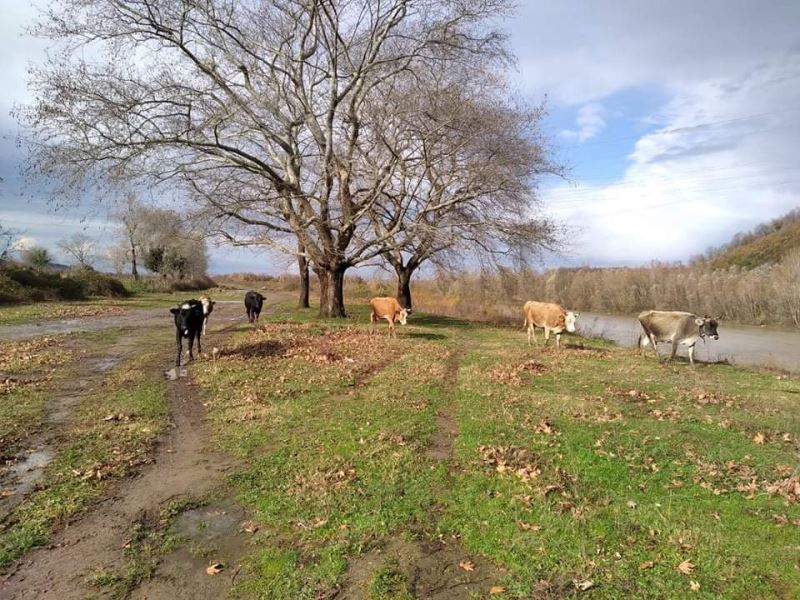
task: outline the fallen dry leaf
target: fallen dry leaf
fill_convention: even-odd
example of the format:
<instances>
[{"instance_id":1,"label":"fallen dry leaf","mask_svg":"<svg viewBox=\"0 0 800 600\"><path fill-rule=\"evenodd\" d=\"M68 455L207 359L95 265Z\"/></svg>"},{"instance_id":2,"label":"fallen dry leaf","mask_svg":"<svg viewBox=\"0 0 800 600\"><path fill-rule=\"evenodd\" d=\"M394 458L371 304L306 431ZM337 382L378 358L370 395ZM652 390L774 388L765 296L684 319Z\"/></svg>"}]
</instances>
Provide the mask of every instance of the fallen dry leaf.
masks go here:
<instances>
[{"instance_id":1,"label":"fallen dry leaf","mask_svg":"<svg viewBox=\"0 0 800 600\"><path fill-rule=\"evenodd\" d=\"M246 533L252 534L256 533L259 529L258 525L257 525L251 521L245 521L240 524L240 531Z\"/></svg>"},{"instance_id":2,"label":"fallen dry leaf","mask_svg":"<svg viewBox=\"0 0 800 600\"><path fill-rule=\"evenodd\" d=\"M464 570L464 571L471 572L475 570L475 565L472 561L465 559L458 563L460 568Z\"/></svg>"},{"instance_id":3,"label":"fallen dry leaf","mask_svg":"<svg viewBox=\"0 0 800 600\"><path fill-rule=\"evenodd\" d=\"M504 593L506 590L506 588L502 586L492 586L489 591L490 596L491 595L496 595Z\"/></svg>"},{"instance_id":4,"label":"fallen dry leaf","mask_svg":"<svg viewBox=\"0 0 800 600\"><path fill-rule=\"evenodd\" d=\"M206 572L209 575L215 575L219 573L224 569L224 565L221 563L213 563L207 567Z\"/></svg>"},{"instance_id":5,"label":"fallen dry leaf","mask_svg":"<svg viewBox=\"0 0 800 600\"><path fill-rule=\"evenodd\" d=\"M639 566L639 570L645 570L653 568L655 563L652 561L648 561L641 563Z\"/></svg>"},{"instance_id":6,"label":"fallen dry leaf","mask_svg":"<svg viewBox=\"0 0 800 600\"><path fill-rule=\"evenodd\" d=\"M686 560L678 565L677 570L685 574L690 574L695 570L695 565L688 560Z\"/></svg>"},{"instance_id":7,"label":"fallen dry leaf","mask_svg":"<svg viewBox=\"0 0 800 600\"><path fill-rule=\"evenodd\" d=\"M576 580L572 582L576 588L580 591L586 591L590 589L595 585L593 581L589 580L585 580L580 583Z\"/></svg>"},{"instance_id":8,"label":"fallen dry leaf","mask_svg":"<svg viewBox=\"0 0 800 600\"><path fill-rule=\"evenodd\" d=\"M690 589L693 591L698 591L700 590L700 586L699 582L692 580L690 582Z\"/></svg>"},{"instance_id":9,"label":"fallen dry leaf","mask_svg":"<svg viewBox=\"0 0 800 600\"><path fill-rule=\"evenodd\" d=\"M759 432L753 437L753 441L755 444L762 445L765 443L765 436L763 433Z\"/></svg>"}]
</instances>

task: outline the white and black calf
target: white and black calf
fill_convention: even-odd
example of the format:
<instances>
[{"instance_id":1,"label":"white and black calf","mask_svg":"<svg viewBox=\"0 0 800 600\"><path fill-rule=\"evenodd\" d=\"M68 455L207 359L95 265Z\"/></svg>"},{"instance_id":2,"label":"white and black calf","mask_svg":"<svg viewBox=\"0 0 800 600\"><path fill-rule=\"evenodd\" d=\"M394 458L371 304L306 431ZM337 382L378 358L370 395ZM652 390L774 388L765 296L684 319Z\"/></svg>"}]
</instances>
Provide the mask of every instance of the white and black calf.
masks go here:
<instances>
[{"instance_id":1,"label":"white and black calf","mask_svg":"<svg viewBox=\"0 0 800 600\"><path fill-rule=\"evenodd\" d=\"M259 318L263 306L264 296L257 292L253 291L248 291L245 296L244 302L248 317L248 321L252 324L256 324Z\"/></svg>"},{"instance_id":2,"label":"white and black calf","mask_svg":"<svg viewBox=\"0 0 800 600\"><path fill-rule=\"evenodd\" d=\"M200 339L204 321L203 303L193 299L183 303L177 308L169 309L174 316L174 320L176 329L176 341L177 347L176 366L181 366L182 342L183 338L188 338L189 352L190 361L194 359L193 352L193 343L196 338L198 354L201 354L201 348Z\"/></svg>"}]
</instances>

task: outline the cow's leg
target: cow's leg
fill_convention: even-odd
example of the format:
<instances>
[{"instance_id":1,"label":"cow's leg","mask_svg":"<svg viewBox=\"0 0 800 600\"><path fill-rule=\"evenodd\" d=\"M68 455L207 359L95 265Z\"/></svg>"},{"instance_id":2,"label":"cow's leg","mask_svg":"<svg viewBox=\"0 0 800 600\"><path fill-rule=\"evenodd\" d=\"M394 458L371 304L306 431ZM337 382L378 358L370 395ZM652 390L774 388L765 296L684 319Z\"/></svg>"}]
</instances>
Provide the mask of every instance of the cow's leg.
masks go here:
<instances>
[{"instance_id":1,"label":"cow's leg","mask_svg":"<svg viewBox=\"0 0 800 600\"><path fill-rule=\"evenodd\" d=\"M202 331L202 335L206 335L207 325L208 320L208 316L204 316L203 323Z\"/></svg>"},{"instance_id":2,"label":"cow's leg","mask_svg":"<svg viewBox=\"0 0 800 600\"><path fill-rule=\"evenodd\" d=\"M660 363L660 355L657 348L656 337L652 334L648 334L648 337L652 346L654 354L658 362L659 360Z\"/></svg>"},{"instance_id":3,"label":"cow's leg","mask_svg":"<svg viewBox=\"0 0 800 600\"><path fill-rule=\"evenodd\" d=\"M199 327L196 333L196 334L197 349L198 355L199 356L203 355L202 354L201 343L201 333Z\"/></svg>"},{"instance_id":4,"label":"cow's leg","mask_svg":"<svg viewBox=\"0 0 800 600\"><path fill-rule=\"evenodd\" d=\"M672 341L672 346L671 353L669 359L669 361L673 361L675 358L677 350L678 344L677 338Z\"/></svg>"},{"instance_id":5,"label":"cow's leg","mask_svg":"<svg viewBox=\"0 0 800 600\"><path fill-rule=\"evenodd\" d=\"M191 332L188 338L188 348L189 360L192 361L194 360L193 351L194 332Z\"/></svg>"},{"instance_id":6,"label":"cow's leg","mask_svg":"<svg viewBox=\"0 0 800 600\"><path fill-rule=\"evenodd\" d=\"M688 347L688 355L691 367L692 366L694 366L694 362L693 357L695 347L693 343L692 345Z\"/></svg>"},{"instance_id":7,"label":"cow's leg","mask_svg":"<svg viewBox=\"0 0 800 600\"><path fill-rule=\"evenodd\" d=\"M181 363L182 345L182 340L180 330L177 330L176 337L177 352L176 359L176 367L180 367Z\"/></svg>"},{"instance_id":8,"label":"cow's leg","mask_svg":"<svg viewBox=\"0 0 800 600\"><path fill-rule=\"evenodd\" d=\"M545 337L544 346L546 347L549 341L550 335L550 329L546 324L544 327L544 339Z\"/></svg>"},{"instance_id":9,"label":"cow's leg","mask_svg":"<svg viewBox=\"0 0 800 600\"><path fill-rule=\"evenodd\" d=\"M386 317L386 319L389 324L389 333L388 331L389 338L395 337L395 328L393 319L389 317Z\"/></svg>"},{"instance_id":10,"label":"cow's leg","mask_svg":"<svg viewBox=\"0 0 800 600\"><path fill-rule=\"evenodd\" d=\"M560 348L560 339L561 335L560 333L556 333L556 347L559 348Z\"/></svg>"},{"instance_id":11,"label":"cow's leg","mask_svg":"<svg viewBox=\"0 0 800 600\"><path fill-rule=\"evenodd\" d=\"M376 317L374 312L373 311L370 315L370 335L372 335L375 333L376 321Z\"/></svg>"},{"instance_id":12,"label":"cow's leg","mask_svg":"<svg viewBox=\"0 0 800 600\"><path fill-rule=\"evenodd\" d=\"M528 343L529 347L531 344L531 340L532 338L534 342L538 347L538 340L536 339L535 332L535 327L533 323L528 324Z\"/></svg>"}]
</instances>

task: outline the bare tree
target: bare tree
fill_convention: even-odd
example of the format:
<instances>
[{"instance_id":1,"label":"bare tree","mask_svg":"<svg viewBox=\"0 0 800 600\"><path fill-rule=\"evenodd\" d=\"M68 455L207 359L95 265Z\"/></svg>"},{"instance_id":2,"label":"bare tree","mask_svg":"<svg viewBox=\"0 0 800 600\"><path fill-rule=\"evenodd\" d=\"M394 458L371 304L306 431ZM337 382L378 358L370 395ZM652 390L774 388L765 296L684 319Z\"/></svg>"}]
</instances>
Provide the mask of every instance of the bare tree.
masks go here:
<instances>
[{"instance_id":1,"label":"bare tree","mask_svg":"<svg viewBox=\"0 0 800 600\"><path fill-rule=\"evenodd\" d=\"M125 197L112 216L120 223L121 231L123 239L122 244L123 250L127 256L131 264L131 274L137 282L139 279L138 266L137 261L140 248L140 215L143 205L139 203L135 195L130 191ZM117 251L115 256L119 257L119 251Z\"/></svg>"},{"instance_id":2,"label":"bare tree","mask_svg":"<svg viewBox=\"0 0 800 600\"><path fill-rule=\"evenodd\" d=\"M383 257L393 267L398 279L397 299L406 307L411 308L410 280L415 271L427 261L437 259L448 262L467 253L493 259L512 257L519 263L530 254L557 245L556 230L552 223L537 216L536 184L543 174L562 174L563 168L552 160L548 145L541 135L539 126L543 113L542 106L532 109L509 102L504 79L475 77L470 69L452 69L444 73L419 74L415 90L397 89L390 101L375 109L380 113L376 119L384 124L375 148L365 160L373 160L383 153L396 157L398 165L370 217L376 234L385 240Z\"/></svg>"},{"instance_id":3,"label":"bare tree","mask_svg":"<svg viewBox=\"0 0 800 600\"><path fill-rule=\"evenodd\" d=\"M78 266L83 268L90 267L91 263L95 256L96 243L92 238L83 233L77 233L58 242L58 246L63 252L77 261Z\"/></svg>"},{"instance_id":4,"label":"bare tree","mask_svg":"<svg viewBox=\"0 0 800 600\"><path fill-rule=\"evenodd\" d=\"M368 154L380 124L368 120L368 107L380 103L399 81L422 69L505 56L503 39L489 26L510 9L508 0L365 0L357 2L306 0L245 1L213 0L59 0L35 32L61 43L62 51L31 73L36 101L18 114L31 127L31 173L59 178L64 193L73 193L92 183L136 172L158 180L190 184L229 223L232 219L261 232L248 238L310 258L320 279L321 315L344 316L343 281L346 270L378 256L392 230L376 237L366 217L397 167L396 156L368 171L361 158ZM232 180L243 183L245 192L219 196L213 203L214 182Z\"/></svg>"},{"instance_id":5,"label":"bare tree","mask_svg":"<svg viewBox=\"0 0 800 600\"><path fill-rule=\"evenodd\" d=\"M19 235L17 231L6 227L0 224L0 260L7 260L16 247Z\"/></svg>"}]
</instances>

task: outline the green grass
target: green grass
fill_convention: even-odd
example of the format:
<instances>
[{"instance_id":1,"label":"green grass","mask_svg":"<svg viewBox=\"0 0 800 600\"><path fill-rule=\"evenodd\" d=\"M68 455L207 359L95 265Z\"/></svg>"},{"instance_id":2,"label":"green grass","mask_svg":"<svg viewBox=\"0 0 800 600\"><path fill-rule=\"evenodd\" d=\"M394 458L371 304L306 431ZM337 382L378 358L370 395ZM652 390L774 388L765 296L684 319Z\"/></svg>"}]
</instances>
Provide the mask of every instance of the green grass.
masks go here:
<instances>
[{"instance_id":1,"label":"green grass","mask_svg":"<svg viewBox=\"0 0 800 600\"><path fill-rule=\"evenodd\" d=\"M248 559L234 593L245 598L315 598L347 582L349 561L374 548L389 547L393 539L430 539L440 535L460 541L465 556L485 556L502 574L486 584L505 587L499 598L573 595L580 583L591 582L591 598L788 598L800 595L800 573L797 569L800 514L795 496L772 493L770 485L795 476L800 423L797 417L799 380L722 365L661 364L605 342L567 336L568 348L528 349L522 332L415 314L397 340L367 336L365 309L356 307L347 321L318 321L313 312L283 308L258 332L240 332L229 342L217 363L203 363L198 377L208 396L210 417L218 444L248 464L230 480L240 501L252 510L263 528L258 550ZM413 598L407 574L388 559L368 579L360 594L375 598ZM437 460L426 453L437 431L439 411L450 411L460 428L451 460Z\"/></svg>"}]
</instances>

